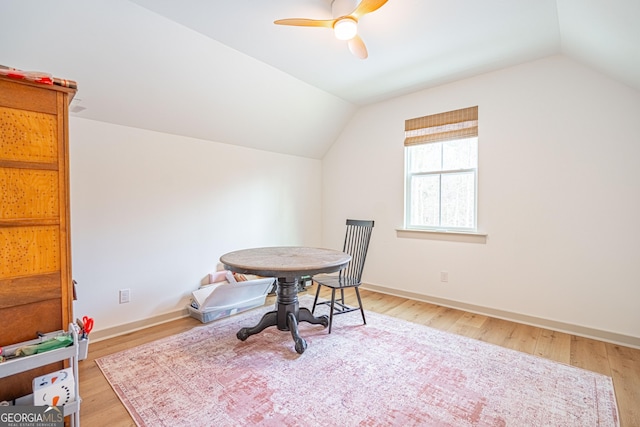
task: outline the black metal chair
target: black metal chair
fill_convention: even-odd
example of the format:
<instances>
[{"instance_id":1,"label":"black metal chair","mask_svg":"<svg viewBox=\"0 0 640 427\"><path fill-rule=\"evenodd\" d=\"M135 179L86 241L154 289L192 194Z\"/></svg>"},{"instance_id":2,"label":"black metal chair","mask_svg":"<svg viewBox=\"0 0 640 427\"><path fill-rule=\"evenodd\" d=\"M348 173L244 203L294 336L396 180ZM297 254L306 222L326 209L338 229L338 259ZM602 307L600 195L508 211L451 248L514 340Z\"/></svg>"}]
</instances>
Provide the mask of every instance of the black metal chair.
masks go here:
<instances>
[{"instance_id":1,"label":"black metal chair","mask_svg":"<svg viewBox=\"0 0 640 427\"><path fill-rule=\"evenodd\" d=\"M342 314L358 310L360 310L364 324L366 324L365 316L359 291L359 288L373 226L375 221L347 219L346 224L346 232L343 251L351 255L352 258L348 265L336 275L317 275L312 277L313 281L317 283L317 290L313 304L312 313L314 312L317 305L328 305L330 308L329 319L329 328L328 333L331 333L332 323L334 314ZM359 307L350 307L345 304L344 293L344 288L354 288L357 298ZM323 285L331 289L331 300L318 302L319 293ZM336 290L340 290L340 297L336 299Z\"/></svg>"}]
</instances>

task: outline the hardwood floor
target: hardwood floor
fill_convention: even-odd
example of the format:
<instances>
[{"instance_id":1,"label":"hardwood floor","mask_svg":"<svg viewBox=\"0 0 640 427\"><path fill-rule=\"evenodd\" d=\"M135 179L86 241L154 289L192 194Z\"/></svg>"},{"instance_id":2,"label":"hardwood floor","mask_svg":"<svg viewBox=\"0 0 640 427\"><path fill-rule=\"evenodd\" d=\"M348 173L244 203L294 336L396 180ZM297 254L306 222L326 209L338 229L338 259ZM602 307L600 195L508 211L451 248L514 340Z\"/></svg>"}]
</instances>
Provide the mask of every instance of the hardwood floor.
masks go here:
<instances>
[{"instance_id":1,"label":"hardwood floor","mask_svg":"<svg viewBox=\"0 0 640 427\"><path fill-rule=\"evenodd\" d=\"M361 290L365 310L376 312L520 351L603 374L612 377L618 404L622 427L640 427L640 350L631 348L480 315L427 303ZM110 339L90 344L88 358L79 364L80 392L83 400L81 406L81 424L94 427L107 426L135 426L134 422L111 388L94 361L100 357L191 329L202 324L193 318L185 318ZM334 321L334 327L339 327L339 316ZM273 304L274 298L270 297L266 303ZM316 292L313 287L309 292Z\"/></svg>"}]
</instances>

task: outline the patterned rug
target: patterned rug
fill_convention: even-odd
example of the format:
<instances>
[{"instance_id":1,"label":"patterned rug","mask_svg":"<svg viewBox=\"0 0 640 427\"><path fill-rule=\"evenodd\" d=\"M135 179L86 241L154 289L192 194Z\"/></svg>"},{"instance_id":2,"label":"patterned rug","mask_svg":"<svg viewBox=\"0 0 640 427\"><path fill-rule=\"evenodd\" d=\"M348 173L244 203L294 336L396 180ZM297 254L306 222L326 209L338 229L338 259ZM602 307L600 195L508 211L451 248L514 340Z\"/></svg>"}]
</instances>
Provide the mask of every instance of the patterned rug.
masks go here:
<instances>
[{"instance_id":1,"label":"patterned rug","mask_svg":"<svg viewBox=\"0 0 640 427\"><path fill-rule=\"evenodd\" d=\"M234 336L241 327L254 325L270 307L264 307L210 323L171 337L101 358L97 363L138 426L461 426L619 426L619 419L611 378L588 371L367 311L367 325L362 325L359 312L336 316L331 335L320 325L301 324L300 331L309 346L302 355L296 354L290 333L272 327L241 342ZM311 307L311 296L302 296L301 306Z\"/></svg>"}]
</instances>

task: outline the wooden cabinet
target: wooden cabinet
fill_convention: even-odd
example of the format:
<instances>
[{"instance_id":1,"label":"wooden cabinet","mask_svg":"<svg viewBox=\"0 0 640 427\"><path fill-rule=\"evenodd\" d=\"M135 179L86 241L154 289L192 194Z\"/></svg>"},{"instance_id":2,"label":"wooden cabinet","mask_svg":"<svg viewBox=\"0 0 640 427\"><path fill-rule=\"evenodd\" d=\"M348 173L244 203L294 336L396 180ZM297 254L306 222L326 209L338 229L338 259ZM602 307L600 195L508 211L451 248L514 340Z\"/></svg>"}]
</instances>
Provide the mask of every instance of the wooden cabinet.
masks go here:
<instances>
[{"instance_id":1,"label":"wooden cabinet","mask_svg":"<svg viewBox=\"0 0 640 427\"><path fill-rule=\"evenodd\" d=\"M73 291L71 278L68 152L68 106L75 93L73 89L37 84L0 76L0 347L36 338L37 331L44 333L64 329L73 321L72 304ZM58 363L0 380L0 402L31 393L31 379L61 368L62 364Z\"/></svg>"}]
</instances>

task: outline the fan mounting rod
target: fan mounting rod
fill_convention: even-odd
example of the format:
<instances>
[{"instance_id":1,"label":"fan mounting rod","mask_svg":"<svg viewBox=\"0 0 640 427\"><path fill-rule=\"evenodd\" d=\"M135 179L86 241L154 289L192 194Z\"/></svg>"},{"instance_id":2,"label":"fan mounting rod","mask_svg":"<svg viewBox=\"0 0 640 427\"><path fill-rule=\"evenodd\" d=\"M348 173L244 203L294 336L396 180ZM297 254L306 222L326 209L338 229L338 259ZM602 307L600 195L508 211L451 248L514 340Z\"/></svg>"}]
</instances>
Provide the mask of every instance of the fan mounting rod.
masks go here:
<instances>
[{"instance_id":1,"label":"fan mounting rod","mask_svg":"<svg viewBox=\"0 0 640 427\"><path fill-rule=\"evenodd\" d=\"M349 15L356 7L358 3L358 0L331 0L331 9L332 15L334 19L340 17Z\"/></svg>"},{"instance_id":2,"label":"fan mounting rod","mask_svg":"<svg viewBox=\"0 0 640 427\"><path fill-rule=\"evenodd\" d=\"M297 18L281 19L273 22L278 25L313 27L323 27L333 29L337 38L341 40L346 40L349 48L352 54L361 59L367 58L368 54L364 43L357 33L357 25L360 18L366 14L376 11L385 4L388 0L353 0L332 0L331 4L333 19L319 19Z\"/></svg>"}]
</instances>

